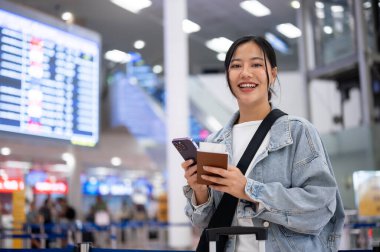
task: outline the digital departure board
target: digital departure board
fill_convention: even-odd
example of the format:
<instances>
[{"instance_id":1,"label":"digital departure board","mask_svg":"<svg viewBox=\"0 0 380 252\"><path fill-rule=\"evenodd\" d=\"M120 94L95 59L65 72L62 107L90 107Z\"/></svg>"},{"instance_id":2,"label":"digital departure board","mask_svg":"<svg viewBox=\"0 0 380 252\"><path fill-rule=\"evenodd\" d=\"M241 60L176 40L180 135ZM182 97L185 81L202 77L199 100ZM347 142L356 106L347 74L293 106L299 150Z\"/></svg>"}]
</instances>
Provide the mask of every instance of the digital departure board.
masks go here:
<instances>
[{"instance_id":1,"label":"digital departure board","mask_svg":"<svg viewBox=\"0 0 380 252\"><path fill-rule=\"evenodd\" d=\"M87 31L80 35L81 27L75 30L73 25L67 25L62 22L61 27L48 23L5 9L0 6L0 130L5 131L67 140L76 145L93 146L98 142L99 134L99 66L100 38L98 34ZM37 13L36 17L43 14ZM43 20L49 20L45 16Z\"/></svg>"}]
</instances>

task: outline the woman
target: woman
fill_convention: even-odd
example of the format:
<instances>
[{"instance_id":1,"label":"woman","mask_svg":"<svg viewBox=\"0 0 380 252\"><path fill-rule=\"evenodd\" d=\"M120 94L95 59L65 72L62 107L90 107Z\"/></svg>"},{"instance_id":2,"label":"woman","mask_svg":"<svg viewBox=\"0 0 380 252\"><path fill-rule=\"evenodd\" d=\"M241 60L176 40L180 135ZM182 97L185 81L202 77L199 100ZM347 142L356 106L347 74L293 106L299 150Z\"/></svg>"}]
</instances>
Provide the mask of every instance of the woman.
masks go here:
<instances>
[{"instance_id":1,"label":"woman","mask_svg":"<svg viewBox=\"0 0 380 252\"><path fill-rule=\"evenodd\" d=\"M246 226L268 227L268 238L265 244L266 251L311 251L315 252L337 251L344 219L344 211L330 162L316 129L305 119L286 115L278 118L269 131L244 175L236 165L261 122L273 109L270 102L272 88L277 77L276 55L271 45L262 37L246 36L235 41L226 53L225 66L228 85L238 104L239 109L225 127L207 138L208 142L225 144L229 155L229 164L227 170L214 167L204 167L205 170L220 177L202 175L203 179L208 180L215 185L208 186L196 183L197 168L190 159L182 163L188 185L183 188L188 201L185 212L195 226L206 228L221 199L223 193L227 193L239 199L235 214L231 225ZM258 251L258 243L253 235L229 236L225 251Z\"/></svg>"}]
</instances>

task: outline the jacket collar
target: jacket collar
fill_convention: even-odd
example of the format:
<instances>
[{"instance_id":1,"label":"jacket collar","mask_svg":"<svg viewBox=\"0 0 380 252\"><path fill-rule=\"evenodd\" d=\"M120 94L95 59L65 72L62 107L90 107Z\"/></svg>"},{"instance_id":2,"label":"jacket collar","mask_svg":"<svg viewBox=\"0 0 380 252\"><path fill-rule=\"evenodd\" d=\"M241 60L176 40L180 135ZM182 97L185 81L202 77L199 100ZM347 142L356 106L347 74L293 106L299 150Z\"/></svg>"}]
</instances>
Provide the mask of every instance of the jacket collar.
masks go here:
<instances>
[{"instance_id":1,"label":"jacket collar","mask_svg":"<svg viewBox=\"0 0 380 252\"><path fill-rule=\"evenodd\" d=\"M275 151L293 143L293 141L290 130L290 126L289 115L279 117L273 125L270 130L270 137L268 149L270 151ZM237 110L233 115L229 121L226 125L222 130L216 139L216 142L229 142L232 136L231 135L232 129L235 123L238 119L240 114Z\"/></svg>"}]
</instances>

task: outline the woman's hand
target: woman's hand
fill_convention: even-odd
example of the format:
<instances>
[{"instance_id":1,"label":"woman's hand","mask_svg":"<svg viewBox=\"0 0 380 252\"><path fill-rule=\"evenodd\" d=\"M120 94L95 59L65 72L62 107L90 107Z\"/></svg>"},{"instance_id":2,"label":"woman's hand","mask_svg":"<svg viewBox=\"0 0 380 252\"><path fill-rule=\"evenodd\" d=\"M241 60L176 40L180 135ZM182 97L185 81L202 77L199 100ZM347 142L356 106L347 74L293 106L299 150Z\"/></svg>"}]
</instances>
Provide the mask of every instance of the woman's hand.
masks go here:
<instances>
[{"instance_id":1,"label":"woman's hand","mask_svg":"<svg viewBox=\"0 0 380 252\"><path fill-rule=\"evenodd\" d=\"M211 182L215 185L210 185L210 188L223 192L227 193L237 198L243 199L251 201L253 200L247 196L245 192L245 188L247 181L246 177L241 173L240 169L232 165L228 165L227 170L222 168L207 166L203 166L204 170L214 175L202 175L203 179Z\"/></svg>"},{"instance_id":2,"label":"woman's hand","mask_svg":"<svg viewBox=\"0 0 380 252\"><path fill-rule=\"evenodd\" d=\"M186 171L184 176L186 179L188 184L193 190L194 191L196 200L198 205L205 203L208 199L208 188L206 185L197 183L197 166L192 164L195 162L192 160L187 160L181 164L182 168Z\"/></svg>"}]
</instances>

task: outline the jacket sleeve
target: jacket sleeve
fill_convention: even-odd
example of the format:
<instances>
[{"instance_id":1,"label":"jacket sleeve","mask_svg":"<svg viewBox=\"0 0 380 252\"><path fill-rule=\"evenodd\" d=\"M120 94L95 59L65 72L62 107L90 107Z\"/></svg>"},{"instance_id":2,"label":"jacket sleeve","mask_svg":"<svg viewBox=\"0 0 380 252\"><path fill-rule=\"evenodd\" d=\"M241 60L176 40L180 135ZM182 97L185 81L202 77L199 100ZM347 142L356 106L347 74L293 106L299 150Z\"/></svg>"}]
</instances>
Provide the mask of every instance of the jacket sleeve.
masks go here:
<instances>
[{"instance_id":1,"label":"jacket sleeve","mask_svg":"<svg viewBox=\"0 0 380 252\"><path fill-rule=\"evenodd\" d=\"M215 194L219 194L218 193L210 189L209 190L209 197L208 201L200 206L196 207L193 206L192 201L193 190L190 188L191 187L187 185L183 187L183 191L186 198L187 198L187 202L185 208L185 213L186 215L190 220L194 226L201 228L206 228L216 208L215 205Z\"/></svg>"},{"instance_id":2,"label":"jacket sleeve","mask_svg":"<svg viewBox=\"0 0 380 252\"><path fill-rule=\"evenodd\" d=\"M293 145L294 162L290 164L289 170L290 170L291 185L287 187L279 182L262 183L249 178L244 191L254 200L261 203L263 209L254 216L262 219L281 225L293 231L308 234L318 234L329 221L334 214L336 206L337 184L323 148L321 141L317 132L314 128L305 126L300 134L296 136ZM278 165L286 165L279 162Z\"/></svg>"}]
</instances>

